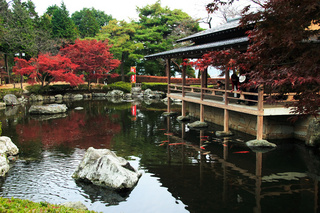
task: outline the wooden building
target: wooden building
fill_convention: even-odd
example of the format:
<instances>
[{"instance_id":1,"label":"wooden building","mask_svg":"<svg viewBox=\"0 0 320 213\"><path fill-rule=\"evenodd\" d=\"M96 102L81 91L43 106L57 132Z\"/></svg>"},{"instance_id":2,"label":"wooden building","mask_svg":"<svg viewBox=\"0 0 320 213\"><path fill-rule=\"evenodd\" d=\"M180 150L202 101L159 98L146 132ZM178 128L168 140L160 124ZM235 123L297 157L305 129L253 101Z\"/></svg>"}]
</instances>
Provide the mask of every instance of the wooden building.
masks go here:
<instances>
[{"instance_id":1,"label":"wooden building","mask_svg":"<svg viewBox=\"0 0 320 213\"><path fill-rule=\"evenodd\" d=\"M186 77L185 66L182 71L182 84L172 84L170 80L170 67L171 59L177 58L188 59L194 59L199 58L208 51L221 50L232 48L241 51L245 51L248 45L248 39L246 32L253 28L253 24L246 27L239 27L239 20L234 20L215 28L206 30L176 41L181 42L191 41L194 45L179 48L146 56L145 58L149 60L161 58L166 60L166 68L168 88L167 94L168 98L176 99L182 100L182 115L186 116L187 106L190 115L199 117L201 121L210 121L224 126L224 131L228 132L230 127L233 129L256 135L257 139L268 138L284 138L295 137L304 140L308 124L307 120L299 121L295 124L291 124L287 121L288 117L292 115L289 108L285 108L284 105L287 101L294 101L289 94L285 100L282 99L279 103L271 105L266 103L266 95L262 87L259 87L257 91L253 92L233 92L230 87L229 78L229 71L226 71L225 78L225 83L226 87L222 90L208 87L207 78L207 70L201 76L201 87L195 87L186 84ZM240 100L248 102L255 104L251 106L236 103ZM170 112L170 99L168 100L168 112ZM243 99L243 96L250 97L250 101L248 98ZM254 126L248 127L248 123Z\"/></svg>"}]
</instances>

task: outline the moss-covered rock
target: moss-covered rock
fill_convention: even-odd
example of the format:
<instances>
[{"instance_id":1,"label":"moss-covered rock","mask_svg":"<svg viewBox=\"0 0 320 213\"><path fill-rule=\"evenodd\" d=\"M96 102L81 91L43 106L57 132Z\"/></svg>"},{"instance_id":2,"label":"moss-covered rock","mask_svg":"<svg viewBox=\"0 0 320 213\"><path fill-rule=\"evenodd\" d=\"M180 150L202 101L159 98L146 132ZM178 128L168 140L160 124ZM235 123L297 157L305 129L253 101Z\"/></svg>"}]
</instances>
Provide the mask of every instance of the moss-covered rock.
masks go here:
<instances>
[{"instance_id":1,"label":"moss-covered rock","mask_svg":"<svg viewBox=\"0 0 320 213\"><path fill-rule=\"evenodd\" d=\"M246 145L253 151L256 152L260 152L264 153L272 150L276 148L277 146L276 144L268 142L267 140L251 140L247 142L246 141Z\"/></svg>"},{"instance_id":2,"label":"moss-covered rock","mask_svg":"<svg viewBox=\"0 0 320 213\"><path fill-rule=\"evenodd\" d=\"M206 122L196 121L192 123L187 124L189 125L186 125L190 128L207 128L208 126L208 124Z\"/></svg>"}]
</instances>

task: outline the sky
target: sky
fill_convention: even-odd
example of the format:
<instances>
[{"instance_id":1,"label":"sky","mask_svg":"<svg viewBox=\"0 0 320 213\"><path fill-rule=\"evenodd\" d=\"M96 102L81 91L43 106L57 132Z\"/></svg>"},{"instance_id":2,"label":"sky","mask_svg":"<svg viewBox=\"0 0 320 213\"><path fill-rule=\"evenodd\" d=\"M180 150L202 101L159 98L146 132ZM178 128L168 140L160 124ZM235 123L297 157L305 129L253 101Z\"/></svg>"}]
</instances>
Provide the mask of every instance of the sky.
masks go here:
<instances>
[{"instance_id":1,"label":"sky","mask_svg":"<svg viewBox=\"0 0 320 213\"><path fill-rule=\"evenodd\" d=\"M136 11L136 7L143 7L149 4L149 5L153 4L157 1L155 0L99 0L64 0L67 9L70 15L76 11L79 11L84 8L94 8L103 11L107 14L111 14L113 18L120 20L124 20L128 21L131 19L138 20L138 15ZM212 1L209 0L161 0L161 6L163 7L168 6L171 10L176 9L180 9L190 15L191 17L196 19L201 18L206 18L208 14L205 9L205 5ZM32 0L36 7L36 10L40 16L44 13L49 6L56 5L60 6L62 1L62 0Z\"/></svg>"}]
</instances>

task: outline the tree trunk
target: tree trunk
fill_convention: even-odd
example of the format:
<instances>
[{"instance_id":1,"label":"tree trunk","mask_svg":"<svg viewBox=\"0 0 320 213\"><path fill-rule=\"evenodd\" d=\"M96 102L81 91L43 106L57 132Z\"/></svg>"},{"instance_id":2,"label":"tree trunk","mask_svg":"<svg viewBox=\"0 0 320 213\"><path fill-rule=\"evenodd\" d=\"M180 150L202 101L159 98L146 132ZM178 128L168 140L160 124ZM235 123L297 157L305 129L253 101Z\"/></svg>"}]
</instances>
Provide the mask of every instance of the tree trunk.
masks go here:
<instances>
[{"instance_id":1,"label":"tree trunk","mask_svg":"<svg viewBox=\"0 0 320 213\"><path fill-rule=\"evenodd\" d=\"M5 58L5 68L8 75L8 82L10 85L10 74L8 64L8 57L6 53L4 54Z\"/></svg>"},{"instance_id":2,"label":"tree trunk","mask_svg":"<svg viewBox=\"0 0 320 213\"><path fill-rule=\"evenodd\" d=\"M124 68L124 62L123 64L125 56L125 52L122 52L121 61L120 69L121 71L121 81L125 82L123 81L125 81Z\"/></svg>"}]
</instances>

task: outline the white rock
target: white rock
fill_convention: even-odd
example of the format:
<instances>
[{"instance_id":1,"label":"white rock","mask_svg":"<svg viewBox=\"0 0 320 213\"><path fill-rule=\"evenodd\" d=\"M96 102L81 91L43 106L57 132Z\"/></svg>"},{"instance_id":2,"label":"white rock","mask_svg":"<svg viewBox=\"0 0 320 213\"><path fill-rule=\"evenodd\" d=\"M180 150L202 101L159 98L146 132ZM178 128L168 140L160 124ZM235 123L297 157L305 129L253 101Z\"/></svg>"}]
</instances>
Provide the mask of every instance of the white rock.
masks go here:
<instances>
[{"instance_id":1,"label":"white rock","mask_svg":"<svg viewBox=\"0 0 320 213\"><path fill-rule=\"evenodd\" d=\"M3 136L1 136L0 139L0 154L13 155L17 155L19 153L19 149L17 147L12 141L9 137Z\"/></svg>"},{"instance_id":2,"label":"white rock","mask_svg":"<svg viewBox=\"0 0 320 213\"><path fill-rule=\"evenodd\" d=\"M32 105L29 110L29 113L32 114L50 114L63 113L67 111L67 106L64 104L51 104L49 105L44 105L46 106L40 105Z\"/></svg>"},{"instance_id":3,"label":"white rock","mask_svg":"<svg viewBox=\"0 0 320 213\"><path fill-rule=\"evenodd\" d=\"M123 158L117 157L115 153L107 149L95 149L90 147L87 151L82 161L74 173L73 178L80 180L84 180L89 181L96 185L108 187L114 189L130 189L134 187L138 181L141 174L132 168L130 164Z\"/></svg>"}]
</instances>

